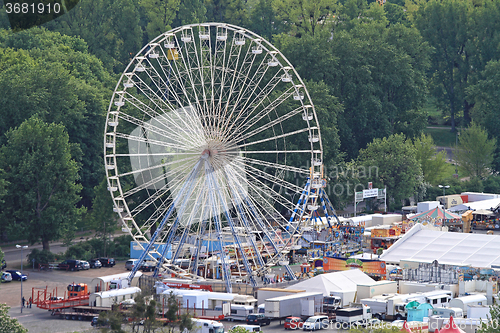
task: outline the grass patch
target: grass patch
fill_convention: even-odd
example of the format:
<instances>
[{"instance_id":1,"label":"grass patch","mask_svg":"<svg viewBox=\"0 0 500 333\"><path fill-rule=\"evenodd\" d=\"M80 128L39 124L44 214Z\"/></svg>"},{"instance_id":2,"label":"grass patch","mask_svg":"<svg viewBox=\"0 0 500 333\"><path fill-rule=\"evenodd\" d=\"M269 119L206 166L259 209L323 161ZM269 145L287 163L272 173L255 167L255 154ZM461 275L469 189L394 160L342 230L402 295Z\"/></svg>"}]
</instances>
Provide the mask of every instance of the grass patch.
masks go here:
<instances>
[{"instance_id":1,"label":"grass patch","mask_svg":"<svg viewBox=\"0 0 500 333\"><path fill-rule=\"evenodd\" d=\"M426 128L424 131L425 134L429 134L433 138L435 146L448 147L455 147L456 141L456 133L450 131L450 127L440 127L438 128Z\"/></svg>"}]
</instances>

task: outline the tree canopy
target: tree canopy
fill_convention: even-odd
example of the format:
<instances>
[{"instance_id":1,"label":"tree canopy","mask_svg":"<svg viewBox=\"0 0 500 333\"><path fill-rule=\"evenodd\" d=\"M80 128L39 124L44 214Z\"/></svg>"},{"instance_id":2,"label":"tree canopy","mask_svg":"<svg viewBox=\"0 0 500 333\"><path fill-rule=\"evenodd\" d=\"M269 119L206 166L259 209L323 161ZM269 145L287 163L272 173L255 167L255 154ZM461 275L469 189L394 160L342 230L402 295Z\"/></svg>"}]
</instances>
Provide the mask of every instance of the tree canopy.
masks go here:
<instances>
[{"instance_id":1,"label":"tree canopy","mask_svg":"<svg viewBox=\"0 0 500 333\"><path fill-rule=\"evenodd\" d=\"M18 127L7 132L7 143L0 148L0 167L5 170L5 178L9 183L7 187L9 194L5 200L1 221L11 232L25 236L31 244L41 241L44 250L49 250L49 241L60 239L66 233L73 233L75 229L75 224L84 209L76 207L76 203L80 200L79 193L82 186L77 184L79 164L72 158L79 150L77 145L69 144L69 137L63 125L47 124L37 117L33 116Z\"/></svg>"}]
</instances>

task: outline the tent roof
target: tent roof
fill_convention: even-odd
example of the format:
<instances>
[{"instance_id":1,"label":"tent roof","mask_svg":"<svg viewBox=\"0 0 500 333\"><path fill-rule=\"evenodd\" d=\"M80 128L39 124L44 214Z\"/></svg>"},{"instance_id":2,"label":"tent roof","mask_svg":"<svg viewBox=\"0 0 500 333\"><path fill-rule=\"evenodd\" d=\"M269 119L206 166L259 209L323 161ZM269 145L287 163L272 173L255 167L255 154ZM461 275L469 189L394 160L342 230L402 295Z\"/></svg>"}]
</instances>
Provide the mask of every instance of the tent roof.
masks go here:
<instances>
[{"instance_id":1,"label":"tent roof","mask_svg":"<svg viewBox=\"0 0 500 333\"><path fill-rule=\"evenodd\" d=\"M400 331L403 331L409 333L413 333L410 329L408 325L407 321L404 321L402 328Z\"/></svg>"},{"instance_id":2,"label":"tent roof","mask_svg":"<svg viewBox=\"0 0 500 333\"><path fill-rule=\"evenodd\" d=\"M293 285L284 289L300 289L309 292L321 292L325 296L329 296L331 291L357 291L357 284L373 284L375 281L359 269L350 270L330 273L321 274Z\"/></svg>"},{"instance_id":3,"label":"tent roof","mask_svg":"<svg viewBox=\"0 0 500 333\"><path fill-rule=\"evenodd\" d=\"M449 210L455 212L455 211L476 210L485 209L490 210L491 208L495 208L500 205L500 198L495 198L497 199L491 199L472 202L467 203L455 206L450 208Z\"/></svg>"},{"instance_id":4,"label":"tent roof","mask_svg":"<svg viewBox=\"0 0 500 333\"><path fill-rule=\"evenodd\" d=\"M440 329L439 333L465 333L465 331L464 331L457 326L454 321L452 316L450 316L450 320L449 323L445 324L441 330Z\"/></svg>"},{"instance_id":5,"label":"tent roof","mask_svg":"<svg viewBox=\"0 0 500 333\"><path fill-rule=\"evenodd\" d=\"M400 263L401 260L409 260L419 262L426 262L430 263L436 260L440 263L445 264L490 268L493 265L500 265L500 236L494 235L463 233L453 233L429 230L421 224L417 224L411 229L401 238L381 255L380 259L390 263Z\"/></svg>"},{"instance_id":6,"label":"tent roof","mask_svg":"<svg viewBox=\"0 0 500 333\"><path fill-rule=\"evenodd\" d=\"M428 211L415 215L411 217L412 220L429 217L434 218L455 219L459 219L462 217L439 207L436 207Z\"/></svg>"}]
</instances>

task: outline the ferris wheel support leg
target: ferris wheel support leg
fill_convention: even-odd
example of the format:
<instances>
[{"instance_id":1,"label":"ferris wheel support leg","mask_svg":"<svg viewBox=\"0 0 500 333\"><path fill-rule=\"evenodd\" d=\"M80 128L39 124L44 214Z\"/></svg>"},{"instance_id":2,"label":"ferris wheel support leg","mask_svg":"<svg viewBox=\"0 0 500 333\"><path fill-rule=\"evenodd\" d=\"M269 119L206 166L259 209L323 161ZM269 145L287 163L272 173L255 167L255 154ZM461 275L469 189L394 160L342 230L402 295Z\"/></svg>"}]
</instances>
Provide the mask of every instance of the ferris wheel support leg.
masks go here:
<instances>
[{"instance_id":1,"label":"ferris wheel support leg","mask_svg":"<svg viewBox=\"0 0 500 333\"><path fill-rule=\"evenodd\" d=\"M128 277L129 285L137 272L137 271L148 254L151 248L155 242L158 236L165 226L166 223L170 217L174 210L175 206L183 195L189 184L191 193L193 186L195 182L196 175L198 174L200 167L200 162L198 162L193 169L186 182L183 186L179 194L175 199L159 226L151 238L150 241L142 253L137 264L134 267ZM166 253L168 246L166 243L163 251L161 260L158 262L162 262L164 254ZM155 274L157 274L158 264L155 270Z\"/></svg>"},{"instance_id":2,"label":"ferris wheel support leg","mask_svg":"<svg viewBox=\"0 0 500 333\"><path fill-rule=\"evenodd\" d=\"M259 226L264 232L266 237L268 238L271 245L276 254L279 258L282 258L282 255L277 246L273 240L269 232L260 218L257 214L252 202L249 200L247 196L245 196L245 200L249 206L251 211ZM291 269L288 264L284 265L287 272L291 280L296 280L296 276L295 275Z\"/></svg>"},{"instance_id":3,"label":"ferris wheel support leg","mask_svg":"<svg viewBox=\"0 0 500 333\"><path fill-rule=\"evenodd\" d=\"M162 265L168 250L174 237L179 224L179 219L183 214L188 200L184 200L179 210L171 230L169 233L167 240L164 245L164 248L156 266L153 276L156 277L158 276L161 265ZM200 168L199 162L195 167L183 186L180 193L176 198L176 203L183 197L185 188L189 187L188 193L186 195L187 199L191 195L194 185L196 182L196 177L198 173ZM163 219L159 229L163 229L165 223L168 219L172 212L168 212L171 213ZM181 245L179 245L177 249L175 254L177 254ZM176 261L172 256L172 262ZM175 207L174 203L171 208Z\"/></svg>"},{"instance_id":4,"label":"ferris wheel support leg","mask_svg":"<svg viewBox=\"0 0 500 333\"><path fill-rule=\"evenodd\" d=\"M333 206L330 201L324 189L321 189L320 192L320 197L323 204L323 199L325 203L326 201L326 206L324 202L323 206L326 215L327 213L327 208L329 208L339 224L340 224L340 221ZM331 228L331 225L330 226Z\"/></svg>"},{"instance_id":5,"label":"ferris wheel support leg","mask_svg":"<svg viewBox=\"0 0 500 333\"><path fill-rule=\"evenodd\" d=\"M229 213L229 209L226 202L223 197L220 191L219 187L216 187L218 195L219 195L220 201L223 205L224 211L233 236L236 241L237 245L241 252L241 257L243 261L245 268L249 275L250 280L253 286L257 286L257 282L256 282L254 277L250 274L251 270L250 266L241 242L240 238ZM209 176L212 178L212 182L214 182L213 175L213 168L210 166L211 171Z\"/></svg>"},{"instance_id":6,"label":"ferris wheel support leg","mask_svg":"<svg viewBox=\"0 0 500 333\"><path fill-rule=\"evenodd\" d=\"M220 249L222 266L222 271L224 279L226 283L226 293L232 293L232 288L230 278L230 273L225 258L224 245L223 247L221 228L221 222L217 213L214 210L213 216L215 220L215 226L217 234L217 237ZM205 159L205 171L207 184L209 189L208 193L212 207L215 210L217 206L214 196L214 192L216 191L215 186L212 182L213 175L212 173L213 169Z\"/></svg>"},{"instance_id":7,"label":"ferris wheel support leg","mask_svg":"<svg viewBox=\"0 0 500 333\"><path fill-rule=\"evenodd\" d=\"M248 220L244 211L242 207L241 203L235 205L237 209L241 216L242 223L249 234L250 234L250 228ZM256 256L259 266L262 267L265 265L264 261L252 237L249 237L249 240L252 247ZM229 186L234 197L237 197L243 201L244 196L241 192L241 188L235 189L233 185L228 181ZM256 285L254 277L250 277L252 284ZM227 179L230 179L228 173L224 172ZM250 267L245 267L250 275Z\"/></svg>"}]
</instances>

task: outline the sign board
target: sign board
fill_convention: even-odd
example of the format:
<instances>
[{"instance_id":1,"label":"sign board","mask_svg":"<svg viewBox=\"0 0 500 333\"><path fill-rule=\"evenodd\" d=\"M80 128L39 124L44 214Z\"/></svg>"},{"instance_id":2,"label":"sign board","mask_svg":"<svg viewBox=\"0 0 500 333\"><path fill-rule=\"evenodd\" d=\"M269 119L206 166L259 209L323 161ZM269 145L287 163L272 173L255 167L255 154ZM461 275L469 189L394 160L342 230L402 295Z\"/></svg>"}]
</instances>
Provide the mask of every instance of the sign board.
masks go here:
<instances>
[{"instance_id":1,"label":"sign board","mask_svg":"<svg viewBox=\"0 0 500 333\"><path fill-rule=\"evenodd\" d=\"M373 189L373 183L372 182L368 182L368 189Z\"/></svg>"},{"instance_id":2,"label":"sign board","mask_svg":"<svg viewBox=\"0 0 500 333\"><path fill-rule=\"evenodd\" d=\"M384 199L385 197L386 191L385 187L384 189L378 189L377 199Z\"/></svg>"},{"instance_id":3,"label":"sign board","mask_svg":"<svg viewBox=\"0 0 500 333\"><path fill-rule=\"evenodd\" d=\"M355 201L358 202L363 201L363 192L355 192Z\"/></svg>"},{"instance_id":4,"label":"sign board","mask_svg":"<svg viewBox=\"0 0 500 333\"><path fill-rule=\"evenodd\" d=\"M373 189L363 190L363 199L366 198L377 197L378 195L378 188Z\"/></svg>"}]
</instances>

